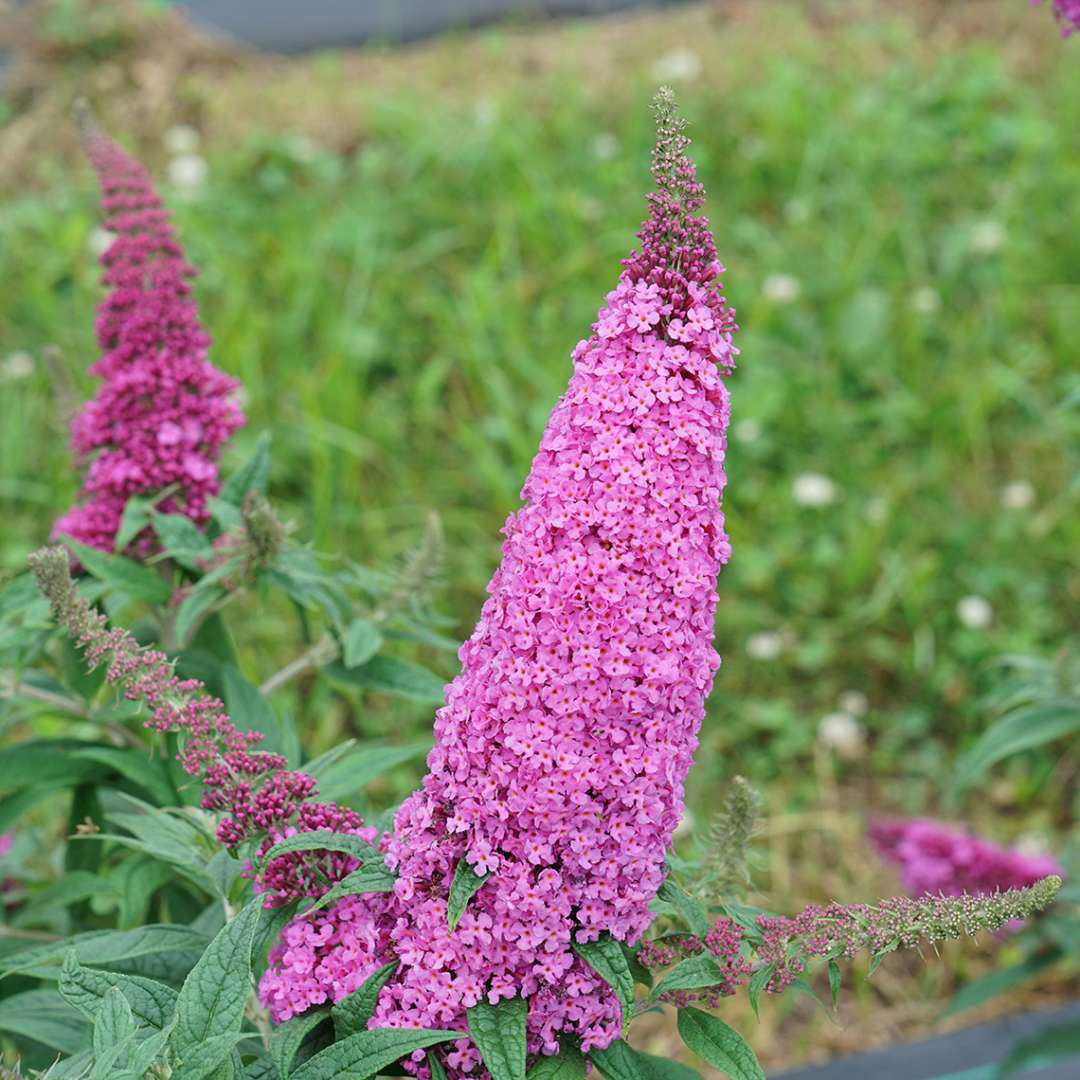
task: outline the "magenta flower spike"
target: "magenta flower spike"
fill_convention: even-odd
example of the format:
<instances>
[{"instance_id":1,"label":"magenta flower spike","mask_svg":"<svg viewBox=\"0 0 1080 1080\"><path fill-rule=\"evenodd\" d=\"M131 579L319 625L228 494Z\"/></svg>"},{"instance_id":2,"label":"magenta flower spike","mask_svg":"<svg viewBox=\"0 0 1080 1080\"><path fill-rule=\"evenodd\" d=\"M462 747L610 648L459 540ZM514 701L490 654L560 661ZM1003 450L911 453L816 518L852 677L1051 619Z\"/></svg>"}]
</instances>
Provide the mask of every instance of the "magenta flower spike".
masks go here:
<instances>
[{"instance_id":1,"label":"magenta flower spike","mask_svg":"<svg viewBox=\"0 0 1080 1080\"><path fill-rule=\"evenodd\" d=\"M1062 36L1067 38L1080 30L1080 0L1052 0L1053 10L1061 28ZM1031 0L1033 5L1041 4L1043 0Z\"/></svg>"},{"instance_id":2,"label":"magenta flower spike","mask_svg":"<svg viewBox=\"0 0 1080 1080\"><path fill-rule=\"evenodd\" d=\"M931 819L892 819L880 819L870 826L869 837L877 853L883 860L899 867L904 888L911 896L940 895L957 896L966 893L983 894L1029 886L1049 875L1064 876L1059 862L1049 854L1031 854L1015 849L1004 848L982 838Z\"/></svg>"},{"instance_id":3,"label":"magenta flower spike","mask_svg":"<svg viewBox=\"0 0 1080 1080\"><path fill-rule=\"evenodd\" d=\"M219 491L217 460L224 444L245 419L234 396L239 384L207 361L210 339L200 324L189 281L196 271L185 261L168 216L144 167L89 122L84 127L85 150L101 184L107 229L117 235L101 257L108 294L97 310L96 333L102 355L88 370L103 380L96 395L72 422L71 443L78 460L90 462L76 505L55 522L52 537L66 535L101 550L112 551L127 500L133 496L162 495L157 505L162 512L184 514L201 527L208 519L208 499ZM132 545L136 555L152 549L152 536L145 534Z\"/></svg>"},{"instance_id":4,"label":"magenta flower spike","mask_svg":"<svg viewBox=\"0 0 1080 1080\"><path fill-rule=\"evenodd\" d=\"M278 1021L356 985L381 964L396 958L401 965L381 992L371 1026L465 1028L469 1006L521 996L528 1000L528 1052L556 1054L560 1033L578 1037L584 1049L605 1046L618 1036L624 1019L614 994L572 948L604 935L634 943L653 919L647 907L664 879L666 852L683 810L683 787L719 658L712 647L717 574L730 552L720 505L729 403L723 376L732 371L734 316L719 287L721 269L706 219L696 214L704 199L670 93L662 90L656 101L658 136L652 164L656 185L639 239L588 338L575 348L569 387L555 407L522 492L523 505L504 525L505 544L478 625L460 652L462 672L448 688L422 788L401 806L386 851L397 878L394 918L359 898L287 928L260 991ZM448 925L449 887L462 862L484 880L453 932ZM444 1057L450 1076L485 1076L476 1047L462 1039Z\"/></svg>"}]
</instances>

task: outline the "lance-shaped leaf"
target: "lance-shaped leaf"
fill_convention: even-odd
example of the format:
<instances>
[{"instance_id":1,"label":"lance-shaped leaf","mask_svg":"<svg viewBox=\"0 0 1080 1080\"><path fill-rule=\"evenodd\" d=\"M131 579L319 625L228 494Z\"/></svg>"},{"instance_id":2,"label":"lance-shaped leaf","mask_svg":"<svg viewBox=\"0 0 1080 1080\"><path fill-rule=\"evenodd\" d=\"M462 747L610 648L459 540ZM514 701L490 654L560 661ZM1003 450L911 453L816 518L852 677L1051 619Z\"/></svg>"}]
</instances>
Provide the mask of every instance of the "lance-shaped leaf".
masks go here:
<instances>
[{"instance_id":1,"label":"lance-shaped leaf","mask_svg":"<svg viewBox=\"0 0 1080 1080\"><path fill-rule=\"evenodd\" d=\"M677 1023L679 1032L688 1048L709 1064L726 1072L731 1080L766 1080L764 1072L753 1051L738 1032L719 1019L701 1010L687 1007L679 1010Z\"/></svg>"},{"instance_id":2,"label":"lance-shaped leaf","mask_svg":"<svg viewBox=\"0 0 1080 1080\"><path fill-rule=\"evenodd\" d=\"M383 966L370 975L358 989L335 1004L331 1009L336 1035L338 1039L366 1030L368 1022L375 1010L379 994L398 966L398 962L394 961Z\"/></svg>"},{"instance_id":3,"label":"lance-shaped leaf","mask_svg":"<svg viewBox=\"0 0 1080 1080\"><path fill-rule=\"evenodd\" d=\"M128 1002L137 1025L153 1031L164 1029L174 1016L178 993L167 985L145 977L97 970L80 966L74 950L70 950L65 960L58 988L64 1000L92 1020L96 1019L106 995L113 989L118 989Z\"/></svg>"},{"instance_id":4,"label":"lance-shaped leaf","mask_svg":"<svg viewBox=\"0 0 1080 1080\"><path fill-rule=\"evenodd\" d=\"M458 861L449 892L448 905L448 928L453 931L463 915L470 899L483 885L490 874L478 874L463 856Z\"/></svg>"},{"instance_id":5,"label":"lance-shaped leaf","mask_svg":"<svg viewBox=\"0 0 1080 1080\"><path fill-rule=\"evenodd\" d=\"M493 1006L483 999L467 1010L469 1034L480 1053L484 1063L494 1080L524 1080L526 1073L526 1029L528 1006L524 998L503 999Z\"/></svg>"},{"instance_id":6,"label":"lance-shaped leaf","mask_svg":"<svg viewBox=\"0 0 1080 1080\"><path fill-rule=\"evenodd\" d=\"M176 1024L170 1042L171 1049L181 1057L206 1040L239 1031L246 1003L251 990L251 961L253 937L262 912L261 899L255 898L217 934L183 984L177 1001Z\"/></svg>"},{"instance_id":7,"label":"lance-shaped leaf","mask_svg":"<svg viewBox=\"0 0 1080 1080\"><path fill-rule=\"evenodd\" d=\"M464 1037L464 1032L445 1030L403 1029L379 1028L360 1032L335 1043L311 1058L292 1074L290 1080L366 1080L416 1050Z\"/></svg>"},{"instance_id":8,"label":"lance-shaped leaf","mask_svg":"<svg viewBox=\"0 0 1080 1080\"><path fill-rule=\"evenodd\" d=\"M574 951L609 985L619 1001L624 1026L629 1023L634 1005L634 979L620 943L606 933L593 942L581 943L577 942L573 944Z\"/></svg>"}]
</instances>

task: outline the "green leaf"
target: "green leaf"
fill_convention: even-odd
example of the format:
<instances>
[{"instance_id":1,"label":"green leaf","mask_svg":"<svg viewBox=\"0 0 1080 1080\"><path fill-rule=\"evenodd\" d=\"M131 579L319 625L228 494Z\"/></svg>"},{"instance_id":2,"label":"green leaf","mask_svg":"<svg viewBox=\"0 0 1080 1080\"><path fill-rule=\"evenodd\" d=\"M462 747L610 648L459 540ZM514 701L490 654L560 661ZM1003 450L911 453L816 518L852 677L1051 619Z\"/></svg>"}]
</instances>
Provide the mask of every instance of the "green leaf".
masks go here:
<instances>
[{"instance_id":1,"label":"green leaf","mask_svg":"<svg viewBox=\"0 0 1080 1080\"><path fill-rule=\"evenodd\" d=\"M100 764L77 756L78 751L97 747L102 744L85 741L63 739L53 740L42 739L23 742L5 748L0 756L0 789L15 790L52 784L71 786L103 778L109 771Z\"/></svg>"},{"instance_id":2,"label":"green leaf","mask_svg":"<svg viewBox=\"0 0 1080 1080\"><path fill-rule=\"evenodd\" d=\"M13 925L21 926L34 925L42 913L84 901L92 897L119 897L119 891L112 881L91 872L78 870L69 872L39 893L32 894L26 906L18 910L11 919Z\"/></svg>"},{"instance_id":3,"label":"green leaf","mask_svg":"<svg viewBox=\"0 0 1080 1080\"><path fill-rule=\"evenodd\" d=\"M291 1073L293 1062L301 1045L309 1034L329 1017L329 1010L321 1009L302 1014L275 1028L272 1033L269 1046L269 1053L281 1080L288 1080Z\"/></svg>"},{"instance_id":4,"label":"green leaf","mask_svg":"<svg viewBox=\"0 0 1080 1080\"><path fill-rule=\"evenodd\" d=\"M128 498L124 506L119 527L116 534L113 551L118 554L122 553L128 546L150 523L150 515L156 496L137 496L133 495Z\"/></svg>"},{"instance_id":5,"label":"green leaf","mask_svg":"<svg viewBox=\"0 0 1080 1080\"><path fill-rule=\"evenodd\" d=\"M33 946L4 957L0 964L0 976L22 973L48 979L59 979L68 952L73 951L78 962L85 965L102 966L146 956L204 949L208 943L205 936L185 926L173 924L151 924L136 929L119 931L104 930L87 932L62 941Z\"/></svg>"},{"instance_id":6,"label":"green leaf","mask_svg":"<svg viewBox=\"0 0 1080 1080\"><path fill-rule=\"evenodd\" d=\"M91 1020L96 1018L103 1000L112 988L117 988L125 997L139 1026L155 1030L165 1029L174 1013L178 993L170 987L147 978L81 967L72 949L66 957L59 984L59 991L65 1001Z\"/></svg>"},{"instance_id":7,"label":"green leaf","mask_svg":"<svg viewBox=\"0 0 1080 1080\"><path fill-rule=\"evenodd\" d=\"M265 495L269 476L271 437L269 432L264 431L258 438L254 452L247 462L224 483L218 498L237 507L241 506L245 496L253 490Z\"/></svg>"},{"instance_id":8,"label":"green leaf","mask_svg":"<svg viewBox=\"0 0 1080 1080\"><path fill-rule=\"evenodd\" d=\"M430 1051L425 1055L425 1063L431 1071L431 1080L448 1080L445 1070L438 1056L434 1052Z\"/></svg>"},{"instance_id":9,"label":"green leaf","mask_svg":"<svg viewBox=\"0 0 1080 1080\"><path fill-rule=\"evenodd\" d=\"M181 1058L199 1044L211 1038L239 1031L251 985L251 958L254 933L261 916L262 902L257 896L215 936L183 984L177 1002L177 1021L169 1045Z\"/></svg>"},{"instance_id":10,"label":"green leaf","mask_svg":"<svg viewBox=\"0 0 1080 1080\"><path fill-rule=\"evenodd\" d=\"M585 1058L576 1047L566 1045L562 1047L558 1055L543 1057L527 1072L526 1080L585 1080Z\"/></svg>"},{"instance_id":11,"label":"green leaf","mask_svg":"<svg viewBox=\"0 0 1080 1080\"><path fill-rule=\"evenodd\" d=\"M839 992L841 985L842 975L840 967L835 959L830 959L828 963L828 977L832 1006L834 1010L837 1007Z\"/></svg>"},{"instance_id":12,"label":"green leaf","mask_svg":"<svg viewBox=\"0 0 1080 1080\"><path fill-rule=\"evenodd\" d=\"M53 989L33 989L0 1000L0 1030L22 1038L31 1039L66 1054L76 1054L89 1045L90 1029L83 1015Z\"/></svg>"},{"instance_id":13,"label":"green leaf","mask_svg":"<svg viewBox=\"0 0 1080 1080\"><path fill-rule=\"evenodd\" d=\"M74 553L85 570L108 587L155 605L167 604L172 591L168 582L148 566L120 556L108 554L64 536L62 540Z\"/></svg>"},{"instance_id":14,"label":"green leaf","mask_svg":"<svg viewBox=\"0 0 1080 1080\"><path fill-rule=\"evenodd\" d=\"M429 670L414 663L386 655L377 655L365 663L351 669L339 662L332 662L322 669L330 679L350 686L407 698L428 704L442 704L444 696L444 681Z\"/></svg>"},{"instance_id":15,"label":"green leaf","mask_svg":"<svg viewBox=\"0 0 1080 1080\"><path fill-rule=\"evenodd\" d=\"M653 1080L702 1080L701 1074L697 1070L673 1060L656 1056L638 1051L638 1058L643 1060L643 1065Z\"/></svg>"},{"instance_id":16,"label":"green leaf","mask_svg":"<svg viewBox=\"0 0 1080 1080\"><path fill-rule=\"evenodd\" d=\"M1039 703L1017 710L1002 718L985 731L972 748L958 763L955 785L958 792L966 789L994 764L1012 754L1037 747L1080 731L1080 703L1075 699L1064 698Z\"/></svg>"},{"instance_id":17,"label":"green leaf","mask_svg":"<svg viewBox=\"0 0 1080 1080\"><path fill-rule=\"evenodd\" d=\"M748 982L748 998L755 1015L758 1016L758 998L773 977L776 967L776 963L771 963L755 971Z\"/></svg>"},{"instance_id":18,"label":"green leaf","mask_svg":"<svg viewBox=\"0 0 1080 1080\"><path fill-rule=\"evenodd\" d=\"M150 1035L137 1045L132 1055L131 1072L141 1080L155 1062L163 1055L171 1028L171 1022L165 1028Z\"/></svg>"},{"instance_id":19,"label":"green leaf","mask_svg":"<svg viewBox=\"0 0 1080 1080\"><path fill-rule=\"evenodd\" d=\"M120 892L120 909L118 915L118 922L121 928L135 928L145 923L151 899L157 891L174 880L175 872L171 866L152 857L140 855L123 860L111 874L110 880Z\"/></svg>"},{"instance_id":20,"label":"green leaf","mask_svg":"<svg viewBox=\"0 0 1080 1080\"><path fill-rule=\"evenodd\" d=\"M652 1080L649 1068L649 1064L644 1055L638 1052L622 1039L618 1039L602 1049L594 1048L589 1053L589 1059L608 1080Z\"/></svg>"},{"instance_id":21,"label":"green leaf","mask_svg":"<svg viewBox=\"0 0 1080 1080\"><path fill-rule=\"evenodd\" d=\"M398 746L381 746L366 744L360 748L350 748L340 758L325 765L309 764L304 770L318 779L320 795L325 800L339 802L353 797L370 783L392 768L426 754L432 748L429 740Z\"/></svg>"},{"instance_id":22,"label":"green leaf","mask_svg":"<svg viewBox=\"0 0 1080 1080\"><path fill-rule=\"evenodd\" d=\"M575 942L572 946L575 953L606 982L615 994L620 1004L623 1027L628 1024L632 1016L634 1001L634 980L622 948L621 944L605 932L595 942L581 943Z\"/></svg>"},{"instance_id":23,"label":"green leaf","mask_svg":"<svg viewBox=\"0 0 1080 1080\"><path fill-rule=\"evenodd\" d=\"M688 1048L709 1064L726 1072L731 1080L765 1080L765 1074L753 1051L738 1032L719 1019L699 1009L687 1007L679 1009L677 1023L679 1032Z\"/></svg>"},{"instance_id":24,"label":"green leaf","mask_svg":"<svg viewBox=\"0 0 1080 1080\"><path fill-rule=\"evenodd\" d=\"M526 1069L526 1029L528 1005L522 997L501 1000L495 1006L483 999L467 1010L469 1034L493 1080L524 1080Z\"/></svg>"},{"instance_id":25,"label":"green leaf","mask_svg":"<svg viewBox=\"0 0 1080 1080\"><path fill-rule=\"evenodd\" d=\"M69 1058L63 1059L57 1062L42 1076L42 1080L85 1080L93 1062L93 1053L89 1049Z\"/></svg>"},{"instance_id":26,"label":"green leaf","mask_svg":"<svg viewBox=\"0 0 1080 1080\"><path fill-rule=\"evenodd\" d=\"M251 1062L245 1068L243 1074L243 1080L283 1080L269 1056L262 1056Z\"/></svg>"},{"instance_id":27,"label":"green leaf","mask_svg":"<svg viewBox=\"0 0 1080 1080\"><path fill-rule=\"evenodd\" d=\"M983 1003L1021 984L1061 960L1063 954L1059 949L1053 949L1030 957L1019 963L993 971L964 985L952 998L944 1014L950 1016Z\"/></svg>"},{"instance_id":28,"label":"green leaf","mask_svg":"<svg viewBox=\"0 0 1080 1080\"><path fill-rule=\"evenodd\" d=\"M469 900L483 885L490 875L476 873L463 856L458 860L449 892L448 907L448 923L450 931L454 930L465 911Z\"/></svg>"},{"instance_id":29,"label":"green leaf","mask_svg":"<svg viewBox=\"0 0 1080 1080\"><path fill-rule=\"evenodd\" d=\"M379 861L383 858L378 850L359 837L349 834L336 833L330 830L316 830L310 832L300 833L286 839L271 847L259 861L260 867L264 867L275 858L285 854L301 851L327 851L348 854L360 860L374 859Z\"/></svg>"},{"instance_id":30,"label":"green leaf","mask_svg":"<svg viewBox=\"0 0 1080 1080\"><path fill-rule=\"evenodd\" d=\"M107 746L91 746L74 752L75 757L92 761L104 765L139 786L159 804L168 804L173 800L174 795L165 770L160 759L152 759L147 750L125 749Z\"/></svg>"},{"instance_id":31,"label":"green leaf","mask_svg":"<svg viewBox=\"0 0 1080 1080\"><path fill-rule=\"evenodd\" d=\"M211 542L189 518L181 514L153 513L153 528L166 554L177 563L190 570L197 571L203 568L199 563L204 563L213 557L213 548Z\"/></svg>"},{"instance_id":32,"label":"green leaf","mask_svg":"<svg viewBox=\"0 0 1080 1080\"><path fill-rule=\"evenodd\" d=\"M333 886L329 891L304 910L305 915L323 908L343 897L373 893L387 893L393 891L396 878L381 859L367 859L361 867L347 875Z\"/></svg>"},{"instance_id":33,"label":"green leaf","mask_svg":"<svg viewBox=\"0 0 1080 1080\"><path fill-rule=\"evenodd\" d=\"M349 625L343 637L343 658L346 668L352 668L365 663L377 654L384 641L382 633L376 624L369 619L357 618Z\"/></svg>"},{"instance_id":34,"label":"green leaf","mask_svg":"<svg viewBox=\"0 0 1080 1080\"><path fill-rule=\"evenodd\" d=\"M279 727L274 710L255 686L244 677L233 664L223 664L222 669L224 684L224 699L228 714L239 729L250 732L262 732L266 737L256 748L280 754L282 748Z\"/></svg>"},{"instance_id":35,"label":"green leaf","mask_svg":"<svg viewBox=\"0 0 1080 1080\"><path fill-rule=\"evenodd\" d=\"M589 1057L603 1075L610 1080L701 1080L700 1074L693 1069L674 1061L638 1051L622 1040L617 1040L604 1049L590 1051Z\"/></svg>"},{"instance_id":36,"label":"green leaf","mask_svg":"<svg viewBox=\"0 0 1080 1080\"><path fill-rule=\"evenodd\" d=\"M103 833L92 836L85 842L111 840L172 865L194 883L208 891L214 888L206 869L210 854L209 839L195 823L182 815L153 807L127 796L126 803L141 809L136 813L111 812L107 816L108 821L132 833L133 837Z\"/></svg>"},{"instance_id":37,"label":"green leaf","mask_svg":"<svg viewBox=\"0 0 1080 1080\"><path fill-rule=\"evenodd\" d=\"M690 929L695 935L702 937L709 932L711 924L708 912L700 902L689 894L668 877L664 880L657 894L659 899L673 905L682 913Z\"/></svg>"},{"instance_id":38,"label":"green leaf","mask_svg":"<svg viewBox=\"0 0 1080 1080\"><path fill-rule=\"evenodd\" d=\"M657 1000L663 995L676 991L695 989L720 985L725 979L724 973L716 959L710 953L701 953L686 958L670 970L665 975L654 988L650 996L651 1000Z\"/></svg>"},{"instance_id":39,"label":"green leaf","mask_svg":"<svg viewBox=\"0 0 1080 1080\"><path fill-rule=\"evenodd\" d=\"M625 959L635 983L651 988L654 983L653 974L639 962L637 948L621 943Z\"/></svg>"},{"instance_id":40,"label":"green leaf","mask_svg":"<svg viewBox=\"0 0 1080 1080\"><path fill-rule=\"evenodd\" d=\"M1036 1064L1048 1064L1060 1058L1072 1058L1080 1053L1080 1023L1073 1021L1046 1028L1014 1046L995 1074L992 1080L1004 1080L1008 1077L1014 1076Z\"/></svg>"},{"instance_id":41,"label":"green leaf","mask_svg":"<svg viewBox=\"0 0 1080 1080\"><path fill-rule=\"evenodd\" d=\"M216 606L226 595L224 589L213 585L203 587L201 583L189 591L177 609L175 617L175 631L177 640L183 648L190 643L191 635L204 616Z\"/></svg>"},{"instance_id":42,"label":"green leaf","mask_svg":"<svg viewBox=\"0 0 1080 1080\"><path fill-rule=\"evenodd\" d=\"M404 1029L381 1028L359 1032L335 1043L311 1058L292 1074L291 1080L366 1080L415 1050L422 1049L444 1042L465 1037L464 1032L445 1030Z\"/></svg>"},{"instance_id":43,"label":"green leaf","mask_svg":"<svg viewBox=\"0 0 1080 1080\"><path fill-rule=\"evenodd\" d=\"M380 992L398 966L398 962L394 961L381 967L371 974L358 989L335 1004L331 1010L336 1036L339 1040L347 1036L367 1030L367 1024L374 1012Z\"/></svg>"},{"instance_id":44,"label":"green leaf","mask_svg":"<svg viewBox=\"0 0 1080 1080\"><path fill-rule=\"evenodd\" d=\"M93 1033L93 1046L95 1062L94 1074L105 1079L113 1069L121 1071L126 1067L130 1049L134 1048L136 1029L131 1007L124 995L118 987L111 987L102 999L94 1022Z\"/></svg>"},{"instance_id":45,"label":"green leaf","mask_svg":"<svg viewBox=\"0 0 1080 1080\"><path fill-rule=\"evenodd\" d=\"M212 1076L217 1080L233 1079L236 1074L229 1061L236 1043L246 1036L238 1031L231 1031L208 1037L203 1041L191 1046L181 1054L179 1067L171 1071L170 1080L205 1080ZM223 1071L219 1071L223 1065L227 1068Z\"/></svg>"}]
</instances>

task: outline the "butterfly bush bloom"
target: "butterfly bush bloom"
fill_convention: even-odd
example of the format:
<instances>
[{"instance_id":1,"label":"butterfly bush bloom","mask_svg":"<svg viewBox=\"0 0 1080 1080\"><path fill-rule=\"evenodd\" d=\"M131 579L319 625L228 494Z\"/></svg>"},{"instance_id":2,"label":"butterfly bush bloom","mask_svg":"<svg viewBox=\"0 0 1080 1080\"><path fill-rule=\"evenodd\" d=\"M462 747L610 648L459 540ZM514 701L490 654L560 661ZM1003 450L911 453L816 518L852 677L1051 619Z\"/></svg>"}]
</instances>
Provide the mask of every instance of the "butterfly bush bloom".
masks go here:
<instances>
[{"instance_id":1,"label":"butterfly bush bloom","mask_svg":"<svg viewBox=\"0 0 1080 1080\"><path fill-rule=\"evenodd\" d=\"M217 459L223 446L245 419L233 396L239 384L207 361L210 340L199 321L189 282L195 271L185 260L166 212L144 167L94 127L86 127L85 148L101 184L107 229L116 236L101 256L104 283L111 291L99 307L95 330L102 355L88 370L103 379L97 394L72 422L71 442L78 459L91 461L76 504L55 523L52 536L66 535L94 547L112 551L126 501L134 495L162 495L158 506L163 512L184 514L201 527L208 519L208 499L219 491ZM153 539L145 535L136 541L136 550L145 551Z\"/></svg>"},{"instance_id":2,"label":"butterfly bush bloom","mask_svg":"<svg viewBox=\"0 0 1080 1080\"><path fill-rule=\"evenodd\" d=\"M1003 848L979 837L929 819L894 819L877 820L868 830L871 842L880 858L900 867L904 889L914 896L934 894L957 895L967 892L980 894L1027 886L1049 875L1063 875L1062 866L1050 855L1031 855L1015 849Z\"/></svg>"},{"instance_id":3,"label":"butterfly bush bloom","mask_svg":"<svg viewBox=\"0 0 1080 1080\"><path fill-rule=\"evenodd\" d=\"M1080 0L1052 0L1054 13L1060 24L1063 37L1068 37L1074 33L1080 31ZM1041 4L1043 0L1032 0L1033 6Z\"/></svg>"},{"instance_id":4,"label":"butterfly bush bloom","mask_svg":"<svg viewBox=\"0 0 1080 1080\"><path fill-rule=\"evenodd\" d=\"M294 984L299 1002L314 1000L311 979L336 997L334 949L349 947L368 973L388 956L401 964L380 995L372 1026L465 1027L465 1010L480 1000L527 997L529 1053L556 1053L560 1032L578 1035L584 1049L609 1044L623 1021L614 995L571 948L605 934L633 943L652 921L648 906L664 878L664 857L683 809L683 789L718 659L712 645L717 573L730 554L720 504L729 402L722 376L732 371L734 314L720 291L718 259L706 219L696 215L704 199L669 91L657 101L658 137L652 164L657 185L639 239L588 338L575 347L570 385L553 412L522 493L524 505L505 524L503 554L475 631L461 649L462 672L448 688L422 788L401 806L386 857L399 876L385 950L371 944L366 922L341 945L319 945L310 953L287 945L263 983L263 997L279 1020L291 1013L285 986ZM448 888L461 859L485 880L453 933L447 926ZM481 1063L475 1048L463 1039L445 1057L452 1075L471 1074Z\"/></svg>"}]
</instances>

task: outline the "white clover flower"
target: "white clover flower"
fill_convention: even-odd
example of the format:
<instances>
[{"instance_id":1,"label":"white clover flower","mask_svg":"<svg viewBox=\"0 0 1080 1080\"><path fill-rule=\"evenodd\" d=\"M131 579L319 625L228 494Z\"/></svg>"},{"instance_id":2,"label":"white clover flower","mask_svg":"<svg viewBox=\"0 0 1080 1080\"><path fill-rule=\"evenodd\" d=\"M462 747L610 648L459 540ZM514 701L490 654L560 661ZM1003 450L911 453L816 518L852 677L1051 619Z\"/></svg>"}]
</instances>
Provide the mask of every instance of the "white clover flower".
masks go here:
<instances>
[{"instance_id":1,"label":"white clover flower","mask_svg":"<svg viewBox=\"0 0 1080 1080\"><path fill-rule=\"evenodd\" d=\"M652 74L654 81L662 83L669 82L690 81L696 79L701 73L703 65L700 56L692 50L686 47L673 49L657 58L652 65Z\"/></svg>"},{"instance_id":2,"label":"white clover flower","mask_svg":"<svg viewBox=\"0 0 1080 1080\"><path fill-rule=\"evenodd\" d=\"M757 441L761 436L763 429L760 422L752 418L748 418L737 422L734 426L733 434L738 441L744 443L749 444Z\"/></svg>"},{"instance_id":3,"label":"white clover flower","mask_svg":"<svg viewBox=\"0 0 1080 1080\"><path fill-rule=\"evenodd\" d=\"M751 659L765 661L773 660L779 657L784 648L785 641L782 633L770 630L756 632L747 639L746 646L747 654Z\"/></svg>"},{"instance_id":4,"label":"white clover flower","mask_svg":"<svg viewBox=\"0 0 1080 1080\"><path fill-rule=\"evenodd\" d=\"M889 506L887 500L881 496L875 496L867 501L864 511L865 518L870 524L879 525L885 521L888 515Z\"/></svg>"},{"instance_id":5,"label":"white clover flower","mask_svg":"<svg viewBox=\"0 0 1080 1080\"><path fill-rule=\"evenodd\" d=\"M766 152L768 148L768 143L762 138L755 136L747 136L738 142L737 151L742 157L748 160L755 160L763 156Z\"/></svg>"},{"instance_id":6,"label":"white clover flower","mask_svg":"<svg viewBox=\"0 0 1080 1080\"><path fill-rule=\"evenodd\" d=\"M843 692L839 695L838 704L841 711L857 718L865 715L869 707L869 702L866 694L859 689L851 689Z\"/></svg>"},{"instance_id":7,"label":"white clover flower","mask_svg":"<svg viewBox=\"0 0 1080 1080\"><path fill-rule=\"evenodd\" d=\"M769 300L775 303L791 303L801 295L801 284L798 279L791 275L782 273L768 274L763 283L763 294Z\"/></svg>"},{"instance_id":8,"label":"white clover flower","mask_svg":"<svg viewBox=\"0 0 1080 1080\"><path fill-rule=\"evenodd\" d=\"M115 238L115 234L110 231L99 226L94 228L88 237L87 242L88 249L95 258L99 258L108 250Z\"/></svg>"},{"instance_id":9,"label":"white clover flower","mask_svg":"<svg viewBox=\"0 0 1080 1080\"><path fill-rule=\"evenodd\" d=\"M19 350L9 354L0 365L0 377L5 381L20 381L30 377L33 373L35 366L33 357L26 351Z\"/></svg>"},{"instance_id":10,"label":"white clover flower","mask_svg":"<svg viewBox=\"0 0 1080 1080\"><path fill-rule=\"evenodd\" d=\"M792 495L795 502L802 507L817 508L827 506L836 500L838 493L836 484L827 476L817 473L809 472L801 474L795 478L792 487Z\"/></svg>"},{"instance_id":11,"label":"white clover flower","mask_svg":"<svg viewBox=\"0 0 1080 1080\"><path fill-rule=\"evenodd\" d=\"M914 290L911 297L911 303L914 310L921 315L931 315L936 313L942 308L942 300L938 290L930 286L921 286Z\"/></svg>"},{"instance_id":12,"label":"white clover flower","mask_svg":"<svg viewBox=\"0 0 1080 1080\"><path fill-rule=\"evenodd\" d=\"M184 124L179 124L171 127L164 132L163 141L166 150L170 155L177 156L195 153L200 143L200 134L194 127Z\"/></svg>"},{"instance_id":13,"label":"white clover flower","mask_svg":"<svg viewBox=\"0 0 1080 1080\"><path fill-rule=\"evenodd\" d=\"M1027 479L1020 479L1008 483L1003 486L1000 493L1000 503L1003 508L1011 510L1020 510L1028 508L1034 503L1036 494L1034 487Z\"/></svg>"},{"instance_id":14,"label":"white clover flower","mask_svg":"<svg viewBox=\"0 0 1080 1080\"><path fill-rule=\"evenodd\" d=\"M962 625L969 629L986 629L993 620L993 610L990 604L984 597L977 595L969 595L962 598L958 603L956 609L957 615Z\"/></svg>"},{"instance_id":15,"label":"white clover flower","mask_svg":"<svg viewBox=\"0 0 1080 1080\"><path fill-rule=\"evenodd\" d=\"M499 117L499 107L497 101L490 97L480 97L473 103L473 119L478 127L486 129L493 127Z\"/></svg>"},{"instance_id":16,"label":"white clover flower","mask_svg":"<svg viewBox=\"0 0 1080 1080\"><path fill-rule=\"evenodd\" d=\"M818 738L822 745L844 757L853 758L857 757L862 753L865 742L865 733L863 727L855 717L846 712L832 712L823 717L818 725Z\"/></svg>"},{"instance_id":17,"label":"white clover flower","mask_svg":"<svg viewBox=\"0 0 1080 1080\"><path fill-rule=\"evenodd\" d=\"M207 161L197 154L182 154L171 159L168 165L167 173L170 182L182 195L193 195L200 191L206 182L208 171Z\"/></svg>"},{"instance_id":18,"label":"white clover flower","mask_svg":"<svg viewBox=\"0 0 1080 1080\"><path fill-rule=\"evenodd\" d=\"M590 148L592 154L596 159L605 161L614 159L618 153L620 144L616 135L611 132L600 132L593 137Z\"/></svg>"},{"instance_id":19,"label":"white clover flower","mask_svg":"<svg viewBox=\"0 0 1080 1080\"><path fill-rule=\"evenodd\" d=\"M812 207L809 199L799 197L788 200L784 207L785 219L794 224L800 224L809 220L812 213Z\"/></svg>"},{"instance_id":20,"label":"white clover flower","mask_svg":"<svg viewBox=\"0 0 1080 1080\"><path fill-rule=\"evenodd\" d=\"M1006 234L1003 226L996 221L988 220L977 224L972 228L969 239L970 249L977 254L986 255L993 254L1002 248L1005 242Z\"/></svg>"}]
</instances>

